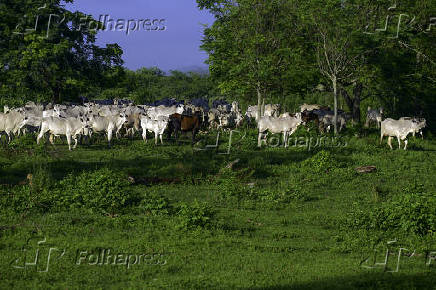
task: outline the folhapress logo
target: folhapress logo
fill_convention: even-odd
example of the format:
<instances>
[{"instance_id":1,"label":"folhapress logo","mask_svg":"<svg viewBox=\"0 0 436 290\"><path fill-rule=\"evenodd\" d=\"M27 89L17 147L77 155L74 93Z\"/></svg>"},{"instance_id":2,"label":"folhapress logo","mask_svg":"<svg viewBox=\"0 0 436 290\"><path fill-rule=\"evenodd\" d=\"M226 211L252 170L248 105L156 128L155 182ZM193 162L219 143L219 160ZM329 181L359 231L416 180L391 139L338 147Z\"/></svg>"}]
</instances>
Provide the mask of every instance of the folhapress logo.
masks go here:
<instances>
[{"instance_id":1,"label":"folhapress logo","mask_svg":"<svg viewBox=\"0 0 436 290\"><path fill-rule=\"evenodd\" d=\"M61 259L64 255L66 251L65 249L60 249L56 247L52 247L46 243L46 238L38 237L28 238L27 243L23 246L21 256L11 262L13 268L18 269L34 269L38 272L48 272L51 262Z\"/></svg>"}]
</instances>

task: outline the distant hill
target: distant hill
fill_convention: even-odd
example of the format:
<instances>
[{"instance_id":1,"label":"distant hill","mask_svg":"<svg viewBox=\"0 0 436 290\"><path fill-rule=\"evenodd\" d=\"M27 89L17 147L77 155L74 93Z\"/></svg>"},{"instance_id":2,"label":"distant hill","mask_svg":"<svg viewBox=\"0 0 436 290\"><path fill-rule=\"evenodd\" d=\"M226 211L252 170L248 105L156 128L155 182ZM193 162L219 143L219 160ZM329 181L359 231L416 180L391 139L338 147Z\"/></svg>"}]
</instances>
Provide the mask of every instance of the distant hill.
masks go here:
<instances>
[{"instance_id":1,"label":"distant hill","mask_svg":"<svg viewBox=\"0 0 436 290\"><path fill-rule=\"evenodd\" d=\"M175 70L180 71L185 73L190 72L194 72L200 74L209 74L209 70L207 66L202 66L194 65L192 66L187 66L175 69ZM169 70L168 73L169 74L170 74Z\"/></svg>"}]
</instances>

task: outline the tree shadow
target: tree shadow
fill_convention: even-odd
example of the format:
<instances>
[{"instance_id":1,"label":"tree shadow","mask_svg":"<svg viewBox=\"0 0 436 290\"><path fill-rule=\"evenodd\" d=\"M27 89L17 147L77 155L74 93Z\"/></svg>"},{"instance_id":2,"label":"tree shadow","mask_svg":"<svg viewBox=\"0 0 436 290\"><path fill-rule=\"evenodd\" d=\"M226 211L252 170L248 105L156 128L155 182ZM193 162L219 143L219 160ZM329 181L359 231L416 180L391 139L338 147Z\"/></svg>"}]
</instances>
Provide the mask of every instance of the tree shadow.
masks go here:
<instances>
[{"instance_id":1,"label":"tree shadow","mask_svg":"<svg viewBox=\"0 0 436 290\"><path fill-rule=\"evenodd\" d=\"M359 275L326 279L322 279L310 282L285 285L280 285L268 287L248 288L251 289L263 289L270 290L293 289L337 289L341 290L358 289L434 289L436 282L436 277L435 273L406 274L396 273L363 273Z\"/></svg>"}]
</instances>

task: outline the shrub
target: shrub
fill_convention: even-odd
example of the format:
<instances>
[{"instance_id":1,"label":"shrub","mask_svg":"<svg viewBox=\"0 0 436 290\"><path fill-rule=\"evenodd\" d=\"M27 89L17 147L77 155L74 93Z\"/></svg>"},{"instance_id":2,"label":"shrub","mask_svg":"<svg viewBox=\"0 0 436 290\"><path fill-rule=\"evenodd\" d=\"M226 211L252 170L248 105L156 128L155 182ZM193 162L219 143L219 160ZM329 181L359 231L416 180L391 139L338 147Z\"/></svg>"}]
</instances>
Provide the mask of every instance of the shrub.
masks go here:
<instances>
[{"instance_id":1,"label":"shrub","mask_svg":"<svg viewBox=\"0 0 436 290\"><path fill-rule=\"evenodd\" d=\"M57 205L61 208L85 207L93 211L108 214L113 214L119 211L125 206L129 204L133 198L132 192L129 188L129 183L122 173L105 168L99 170L90 172L83 172L76 176L71 174L61 181L59 183L54 193L54 195L57 200Z\"/></svg>"},{"instance_id":2,"label":"shrub","mask_svg":"<svg viewBox=\"0 0 436 290\"><path fill-rule=\"evenodd\" d=\"M337 163L336 161L332 156L330 152L323 150L322 150L310 158L302 162L302 167L307 167L318 173L323 172L325 172L329 170L337 167Z\"/></svg>"},{"instance_id":3,"label":"shrub","mask_svg":"<svg viewBox=\"0 0 436 290\"><path fill-rule=\"evenodd\" d=\"M184 203L181 204L178 211L178 215L180 219L180 223L178 227L184 229L205 228L210 227L212 219L215 213L212 208L212 207L205 203L199 203L196 199L195 202L191 205Z\"/></svg>"},{"instance_id":4,"label":"shrub","mask_svg":"<svg viewBox=\"0 0 436 290\"><path fill-rule=\"evenodd\" d=\"M239 199L243 198L247 193L247 189L245 185L241 184L241 179L238 175L238 173L229 168L225 168L220 170L219 177L215 180L215 184L218 188L219 194L222 199L226 199L231 197L235 197Z\"/></svg>"},{"instance_id":5,"label":"shrub","mask_svg":"<svg viewBox=\"0 0 436 290\"><path fill-rule=\"evenodd\" d=\"M145 211L145 212L154 216L161 215L167 215L172 213L173 209L173 208L169 200L165 197L158 194L157 192L150 189L150 191L145 193L145 195L140 203L139 208L141 211Z\"/></svg>"},{"instance_id":6,"label":"shrub","mask_svg":"<svg viewBox=\"0 0 436 290\"><path fill-rule=\"evenodd\" d=\"M388 201L383 203L378 207L370 211L357 210L350 214L346 223L349 228L360 229L397 232L405 235L412 234L419 236L424 236L436 232L436 195L422 192L422 187L416 185L404 189L402 193L394 196Z\"/></svg>"}]
</instances>

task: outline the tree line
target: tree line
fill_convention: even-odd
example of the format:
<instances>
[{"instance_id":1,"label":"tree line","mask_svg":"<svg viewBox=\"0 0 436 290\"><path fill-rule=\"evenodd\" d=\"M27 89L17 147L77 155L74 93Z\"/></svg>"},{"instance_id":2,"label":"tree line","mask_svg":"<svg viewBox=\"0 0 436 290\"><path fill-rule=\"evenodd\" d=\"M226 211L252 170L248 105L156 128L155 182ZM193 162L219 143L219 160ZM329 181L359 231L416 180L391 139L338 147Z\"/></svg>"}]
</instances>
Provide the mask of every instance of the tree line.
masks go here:
<instances>
[{"instance_id":1,"label":"tree line","mask_svg":"<svg viewBox=\"0 0 436 290\"><path fill-rule=\"evenodd\" d=\"M317 99L335 107L342 102L353 114L354 121L359 123L361 114L367 108L361 108L361 102L367 99L374 104L384 106L389 116L420 115L434 120L436 77L436 18L436 2L429 0L416 1L354 0L310 0L306 1L292 0L197 0L198 8L210 11L216 19L213 25L205 29L202 47L209 55L208 61L212 78L216 81L221 93L258 102L278 102L293 105L300 101Z\"/></svg>"},{"instance_id":2,"label":"tree line","mask_svg":"<svg viewBox=\"0 0 436 290\"><path fill-rule=\"evenodd\" d=\"M81 20L86 16L89 21L95 21L90 15L65 9L64 4L74 0L24 0L19 3L13 0L3 0L0 4L0 104L20 104L29 100L41 102L77 102L82 95L90 99L127 98L142 104L166 97L182 99L225 97L229 100L238 100L244 104L280 103L289 111L295 110L300 103L318 103L351 111L355 122L359 122L367 104L384 107L388 115L392 117L418 115L427 118L430 125L436 106L436 57L435 53L436 33L436 2L429 0L416 1L408 0L308 0L197 0L199 9L207 10L215 16L215 22L205 29L201 48L208 53L209 74L174 71L167 73L155 67L130 71L123 66L123 49L116 43L100 47L95 44L98 31L85 28Z\"/></svg>"}]
</instances>

